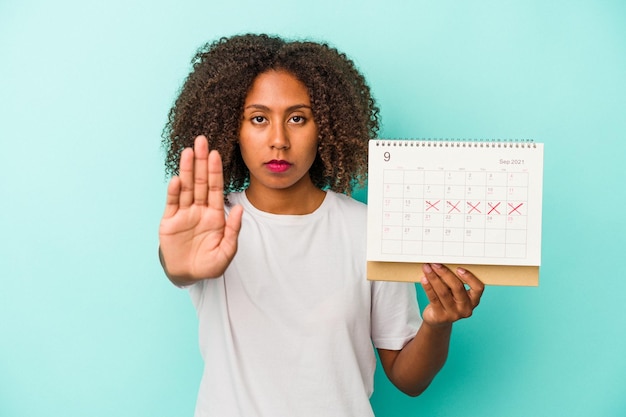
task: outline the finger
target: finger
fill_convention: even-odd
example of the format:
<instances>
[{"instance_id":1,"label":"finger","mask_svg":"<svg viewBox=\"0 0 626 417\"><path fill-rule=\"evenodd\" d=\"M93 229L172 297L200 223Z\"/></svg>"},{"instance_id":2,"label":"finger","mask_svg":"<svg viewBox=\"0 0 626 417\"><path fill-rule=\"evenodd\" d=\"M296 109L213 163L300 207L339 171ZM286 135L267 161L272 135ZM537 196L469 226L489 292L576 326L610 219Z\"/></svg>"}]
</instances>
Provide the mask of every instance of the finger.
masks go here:
<instances>
[{"instance_id":1,"label":"finger","mask_svg":"<svg viewBox=\"0 0 626 417\"><path fill-rule=\"evenodd\" d=\"M437 294L442 301L442 307L447 313L449 319L453 321L471 316L473 311L474 306L462 281L448 268L439 264L431 264L431 268L435 277L430 280Z\"/></svg>"},{"instance_id":2,"label":"finger","mask_svg":"<svg viewBox=\"0 0 626 417\"><path fill-rule=\"evenodd\" d=\"M436 297L439 301L443 308L450 309L450 306L455 304L450 288L448 286L434 270L434 264L425 263L422 267L424 274L425 278L431 286Z\"/></svg>"},{"instance_id":3,"label":"finger","mask_svg":"<svg viewBox=\"0 0 626 417\"><path fill-rule=\"evenodd\" d=\"M429 279L425 275L421 281L422 288L423 288L426 295L431 305L435 306L440 307L441 302ZM426 269L423 268L423 269L426 274Z\"/></svg>"},{"instance_id":4,"label":"finger","mask_svg":"<svg viewBox=\"0 0 626 417\"><path fill-rule=\"evenodd\" d=\"M463 281L470 287L467 293L471 301L473 307L476 307L479 303L485 288L484 283L479 279L475 275L469 271L463 268L457 268L457 272Z\"/></svg>"},{"instance_id":5,"label":"finger","mask_svg":"<svg viewBox=\"0 0 626 417\"><path fill-rule=\"evenodd\" d=\"M190 148L185 148L181 154L180 161L179 175L180 181L180 189L179 206L184 208L190 206L193 201L193 165L194 151Z\"/></svg>"},{"instance_id":6,"label":"finger","mask_svg":"<svg viewBox=\"0 0 626 417\"><path fill-rule=\"evenodd\" d=\"M471 303L467 292L464 285L463 281L448 268L442 264L431 264L431 265L436 275L440 277L442 282L448 287L448 291L451 293L453 298L456 303L464 305L470 305Z\"/></svg>"},{"instance_id":7,"label":"finger","mask_svg":"<svg viewBox=\"0 0 626 417\"><path fill-rule=\"evenodd\" d=\"M179 177L172 177L168 185L167 189L166 204L164 213L163 217L167 218L173 216L178 210L179 206L180 194L181 186Z\"/></svg>"},{"instance_id":8,"label":"finger","mask_svg":"<svg viewBox=\"0 0 626 417\"><path fill-rule=\"evenodd\" d=\"M237 205L232 207L226 220L223 243L227 246L227 250L231 253L235 253L237 249L237 241L238 237L241 227L243 211L243 207L241 205Z\"/></svg>"},{"instance_id":9,"label":"finger","mask_svg":"<svg viewBox=\"0 0 626 417\"><path fill-rule=\"evenodd\" d=\"M194 146L194 164L193 169L194 191L193 198L194 196L194 204L207 205L208 187L208 142L205 136L199 136L195 139Z\"/></svg>"},{"instance_id":10,"label":"finger","mask_svg":"<svg viewBox=\"0 0 626 417\"><path fill-rule=\"evenodd\" d=\"M208 204L211 208L224 210L224 183L222 163L221 157L216 150L212 150L209 154L208 159Z\"/></svg>"}]
</instances>

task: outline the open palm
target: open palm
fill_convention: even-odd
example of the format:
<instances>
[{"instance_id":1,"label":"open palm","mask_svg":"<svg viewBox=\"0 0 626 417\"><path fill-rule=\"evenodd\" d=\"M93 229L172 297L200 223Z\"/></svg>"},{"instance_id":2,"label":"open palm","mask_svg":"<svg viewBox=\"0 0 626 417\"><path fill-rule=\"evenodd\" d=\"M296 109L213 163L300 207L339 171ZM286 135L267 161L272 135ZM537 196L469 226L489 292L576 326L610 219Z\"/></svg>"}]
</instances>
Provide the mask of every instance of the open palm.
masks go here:
<instances>
[{"instance_id":1,"label":"open palm","mask_svg":"<svg viewBox=\"0 0 626 417\"><path fill-rule=\"evenodd\" d=\"M188 148L182 152L180 160L180 176L172 178L168 186L165 211L161 220L159 231L160 249L167 276L175 283L181 285L189 284L201 279L220 277L223 273L237 251L237 239L241 225L242 210L241 206L234 206L226 219L224 207L224 184L221 158L217 151L209 152L207 139L203 135L195 139L194 149Z\"/></svg>"}]
</instances>

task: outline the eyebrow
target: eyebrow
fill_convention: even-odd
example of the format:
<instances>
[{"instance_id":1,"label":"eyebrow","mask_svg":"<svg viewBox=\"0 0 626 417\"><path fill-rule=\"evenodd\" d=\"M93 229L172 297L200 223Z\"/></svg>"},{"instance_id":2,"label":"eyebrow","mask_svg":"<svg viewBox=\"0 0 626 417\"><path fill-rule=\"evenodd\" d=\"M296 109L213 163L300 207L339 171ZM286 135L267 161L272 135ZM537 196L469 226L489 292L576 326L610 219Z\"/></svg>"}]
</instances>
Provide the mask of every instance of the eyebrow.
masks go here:
<instances>
[{"instance_id":1,"label":"eyebrow","mask_svg":"<svg viewBox=\"0 0 626 417\"><path fill-rule=\"evenodd\" d=\"M256 109L261 110L268 111L272 110L270 108L264 105L260 104L250 104L244 108L244 110L251 109ZM304 104L298 104L290 106L286 110L289 112L297 110L304 108L311 110L311 106Z\"/></svg>"}]
</instances>

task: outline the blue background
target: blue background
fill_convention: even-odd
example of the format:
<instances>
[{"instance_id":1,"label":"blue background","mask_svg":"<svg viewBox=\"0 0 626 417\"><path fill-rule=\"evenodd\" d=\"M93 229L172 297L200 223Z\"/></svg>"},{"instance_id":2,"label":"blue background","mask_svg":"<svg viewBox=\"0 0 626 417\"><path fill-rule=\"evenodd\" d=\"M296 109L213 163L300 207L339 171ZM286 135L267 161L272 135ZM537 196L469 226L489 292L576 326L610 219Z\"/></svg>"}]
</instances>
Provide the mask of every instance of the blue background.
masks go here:
<instances>
[{"instance_id":1,"label":"blue background","mask_svg":"<svg viewBox=\"0 0 626 417\"><path fill-rule=\"evenodd\" d=\"M367 76L383 113L382 136L485 139L531 138L545 143L543 242L541 281L539 288L489 287L473 318L455 324L450 359L429 390L416 400L401 395L378 372L372 401L378 416L626 416L626 329L624 323L624 279L626 88L626 3L619 1L341 1L291 2L157 0L153 1L0 0L0 236L0 416L191 416L202 367L197 346L195 313L187 294L168 284L157 263L157 229L166 194L159 135L196 47L219 36L251 31L328 41L351 56Z\"/></svg>"}]
</instances>

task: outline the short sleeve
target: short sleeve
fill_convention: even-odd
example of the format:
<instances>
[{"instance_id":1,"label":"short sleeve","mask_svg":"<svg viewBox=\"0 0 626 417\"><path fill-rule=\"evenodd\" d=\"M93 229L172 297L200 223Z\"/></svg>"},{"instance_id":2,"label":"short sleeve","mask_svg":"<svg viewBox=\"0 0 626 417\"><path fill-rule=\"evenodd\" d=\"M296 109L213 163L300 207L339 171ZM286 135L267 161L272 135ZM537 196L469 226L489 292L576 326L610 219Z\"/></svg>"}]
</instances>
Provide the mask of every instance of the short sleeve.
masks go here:
<instances>
[{"instance_id":1,"label":"short sleeve","mask_svg":"<svg viewBox=\"0 0 626 417\"><path fill-rule=\"evenodd\" d=\"M390 350L400 350L415 336L422 322L419 310L416 291L414 283L398 282L374 281L372 287L371 335L375 347Z\"/></svg>"}]
</instances>

